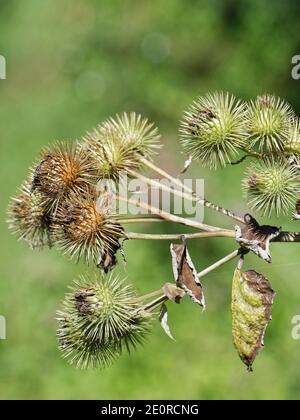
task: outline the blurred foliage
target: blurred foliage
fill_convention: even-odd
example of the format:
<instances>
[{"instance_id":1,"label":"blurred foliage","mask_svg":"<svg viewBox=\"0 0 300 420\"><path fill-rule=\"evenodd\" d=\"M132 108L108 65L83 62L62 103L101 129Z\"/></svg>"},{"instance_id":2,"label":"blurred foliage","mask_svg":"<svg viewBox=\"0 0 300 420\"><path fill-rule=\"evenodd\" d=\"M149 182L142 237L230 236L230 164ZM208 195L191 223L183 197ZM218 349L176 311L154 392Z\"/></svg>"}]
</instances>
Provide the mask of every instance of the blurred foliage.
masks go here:
<instances>
[{"instance_id":1,"label":"blurred foliage","mask_svg":"<svg viewBox=\"0 0 300 420\"><path fill-rule=\"evenodd\" d=\"M75 274L92 272L92 268L76 265L55 251L32 252L10 235L5 222L8 200L26 175L28 167L36 157L41 147L57 139L76 138L105 118L118 112L135 110L155 121L163 132L165 147L157 160L169 171L177 174L183 162L178 141L178 121L183 111L197 95L216 90L227 90L245 99L267 92L284 96L300 114L300 98L297 92L298 82L291 79L291 58L300 51L298 34L300 3L295 0L228 0L224 1L164 0L138 2L125 0L70 0L22 1L0 2L0 53L7 59L7 81L0 80L1 105L0 110L1 133L0 148L1 206L0 235L1 256L0 311L7 318L7 341L0 341L0 398L45 399L57 398L136 399L251 399L298 399L300 395L299 342L291 339L291 318L300 311L299 250L297 244L272 245L274 264L269 266L250 255L246 265L267 274L277 292L272 323L266 337L266 347L256 362L254 375L247 375L232 345L230 305L231 285L234 262L205 278L207 310L204 314L187 299L178 308L171 304L169 317L177 342L171 342L156 324L148 345L130 356L124 356L107 371L78 371L66 364L57 350L54 314ZM168 243L126 243L127 264L120 263L119 271L126 271L134 284L143 292L151 291L172 278ZM212 200L241 211L246 210L240 187L243 165L211 173L195 164L189 175L206 178L206 195ZM235 247L227 238L190 244L191 253L200 270ZM231 222L206 210L205 221L231 227ZM295 224L287 219L271 221L288 229L296 229ZM171 228L159 226L152 228L157 232Z\"/></svg>"}]
</instances>

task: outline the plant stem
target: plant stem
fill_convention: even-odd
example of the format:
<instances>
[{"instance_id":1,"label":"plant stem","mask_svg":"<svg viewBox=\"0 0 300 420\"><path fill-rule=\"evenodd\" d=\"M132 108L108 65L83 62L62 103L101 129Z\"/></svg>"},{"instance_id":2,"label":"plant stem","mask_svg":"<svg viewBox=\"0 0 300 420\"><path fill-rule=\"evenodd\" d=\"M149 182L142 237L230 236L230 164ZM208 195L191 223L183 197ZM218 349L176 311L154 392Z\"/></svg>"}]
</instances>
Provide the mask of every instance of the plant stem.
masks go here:
<instances>
[{"instance_id":1,"label":"plant stem","mask_svg":"<svg viewBox=\"0 0 300 420\"><path fill-rule=\"evenodd\" d=\"M168 297L166 295L162 295L162 296L153 301L148 304L144 306L143 306L142 310L147 311L154 309L161 304L168 300Z\"/></svg>"},{"instance_id":2,"label":"plant stem","mask_svg":"<svg viewBox=\"0 0 300 420\"><path fill-rule=\"evenodd\" d=\"M123 224L140 223L158 223L165 222L167 221L158 217L157 218L151 217L134 217L132 218L118 218L115 220L119 223Z\"/></svg>"},{"instance_id":3,"label":"plant stem","mask_svg":"<svg viewBox=\"0 0 300 420\"><path fill-rule=\"evenodd\" d=\"M264 154L259 153L249 149L246 147L240 147L240 151L241 150L246 153L247 156L252 157L259 159L262 159L264 156Z\"/></svg>"},{"instance_id":4,"label":"plant stem","mask_svg":"<svg viewBox=\"0 0 300 420\"><path fill-rule=\"evenodd\" d=\"M154 171L165 178L171 181L175 185L184 191L189 194L188 199L192 200L208 208L210 208L243 224L245 223L242 217L237 215L231 211L224 208L215 204L204 198L197 196L192 189L188 187L179 179L173 177L165 171L155 165L151 162L144 158L141 158L141 162ZM173 192L178 190L171 189L172 193ZM162 186L164 184L158 183Z\"/></svg>"},{"instance_id":5,"label":"plant stem","mask_svg":"<svg viewBox=\"0 0 300 420\"><path fill-rule=\"evenodd\" d=\"M202 271L198 273L198 278L204 277L204 276L208 274L212 271L218 268L228 262L232 260L241 254L240 248L239 250L236 250L230 254L216 262Z\"/></svg>"},{"instance_id":6,"label":"plant stem","mask_svg":"<svg viewBox=\"0 0 300 420\"><path fill-rule=\"evenodd\" d=\"M131 199L117 195L114 197L119 200L133 205L144 209L152 213L157 215L166 220L176 223L182 224L193 228L211 232L221 230L221 229L216 227L204 224L177 216L174 215L152 206L144 202L139 201Z\"/></svg>"},{"instance_id":7,"label":"plant stem","mask_svg":"<svg viewBox=\"0 0 300 420\"><path fill-rule=\"evenodd\" d=\"M161 288L158 290L154 291L142 296L136 297L138 298L133 299L128 303L133 304L141 302L145 302L144 301L149 299L153 297L159 296L163 293Z\"/></svg>"},{"instance_id":8,"label":"plant stem","mask_svg":"<svg viewBox=\"0 0 300 420\"><path fill-rule=\"evenodd\" d=\"M244 263L244 254L242 253L239 260L237 265L237 269L241 270Z\"/></svg>"},{"instance_id":9,"label":"plant stem","mask_svg":"<svg viewBox=\"0 0 300 420\"><path fill-rule=\"evenodd\" d=\"M241 150L246 153L246 155L242 160L237 162L237 164L241 162L244 158L248 157L252 157L257 159L261 159L276 156L290 156L290 154L291 153L282 151L275 153L277 152L260 153L256 152L245 147L240 147L240 151Z\"/></svg>"},{"instance_id":10,"label":"plant stem","mask_svg":"<svg viewBox=\"0 0 300 420\"><path fill-rule=\"evenodd\" d=\"M228 230L219 230L221 231L210 232L206 232L186 234L149 234L130 232L125 232L126 237L129 239L155 240L174 240L191 239L195 239L215 237L227 237L234 238L235 236L234 231Z\"/></svg>"},{"instance_id":11,"label":"plant stem","mask_svg":"<svg viewBox=\"0 0 300 420\"><path fill-rule=\"evenodd\" d=\"M234 166L235 165L237 165L241 163L249 157L251 156L248 155L244 155L244 156L237 160L237 161L229 163Z\"/></svg>"},{"instance_id":12,"label":"plant stem","mask_svg":"<svg viewBox=\"0 0 300 420\"><path fill-rule=\"evenodd\" d=\"M169 192L181 198L188 199L188 200L197 201L194 196L193 198L189 192L189 194L182 191L182 186L180 190L179 190L172 188L160 182L153 179L151 179L135 171L131 170L129 172L131 175L137 179L139 179L149 185L155 188L161 189L162 191Z\"/></svg>"},{"instance_id":13,"label":"plant stem","mask_svg":"<svg viewBox=\"0 0 300 420\"><path fill-rule=\"evenodd\" d=\"M144 158L141 158L141 163L142 163L150 169L162 176L162 177L167 179L171 181L174 185L176 185L181 188L184 186L180 179L174 177L148 160Z\"/></svg>"}]
</instances>

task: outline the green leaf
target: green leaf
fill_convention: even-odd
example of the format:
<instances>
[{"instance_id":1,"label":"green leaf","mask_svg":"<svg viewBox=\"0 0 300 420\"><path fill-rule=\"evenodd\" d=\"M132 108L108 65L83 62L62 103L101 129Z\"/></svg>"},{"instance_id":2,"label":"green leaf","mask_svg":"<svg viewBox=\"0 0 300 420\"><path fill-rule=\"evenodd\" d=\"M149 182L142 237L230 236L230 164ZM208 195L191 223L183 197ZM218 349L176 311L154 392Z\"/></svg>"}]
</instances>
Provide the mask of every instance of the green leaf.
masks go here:
<instances>
[{"instance_id":1,"label":"green leaf","mask_svg":"<svg viewBox=\"0 0 300 420\"><path fill-rule=\"evenodd\" d=\"M264 337L266 329L271 319L272 306L275 294L269 281L262 275L253 270L243 272L239 269L236 269L233 280L232 293L232 331L234 344L242 361L247 365L249 371L252 371L252 365L258 353L264 345Z\"/></svg>"}]
</instances>

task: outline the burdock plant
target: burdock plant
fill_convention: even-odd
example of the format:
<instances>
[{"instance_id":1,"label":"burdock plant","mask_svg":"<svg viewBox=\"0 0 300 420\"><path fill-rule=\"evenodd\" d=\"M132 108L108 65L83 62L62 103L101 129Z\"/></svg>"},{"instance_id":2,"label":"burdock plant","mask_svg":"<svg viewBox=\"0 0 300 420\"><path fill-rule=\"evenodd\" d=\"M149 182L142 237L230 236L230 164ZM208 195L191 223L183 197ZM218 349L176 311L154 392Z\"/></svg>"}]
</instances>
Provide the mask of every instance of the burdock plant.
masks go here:
<instances>
[{"instance_id":1,"label":"burdock plant","mask_svg":"<svg viewBox=\"0 0 300 420\"><path fill-rule=\"evenodd\" d=\"M33 192L32 190L30 181L25 181L21 187L18 194L14 197L12 199L8 209L8 213L9 217L8 222L10 227L20 240L25 240L31 248L38 248L51 243L50 236L51 214L44 204L43 196L38 192Z\"/></svg>"},{"instance_id":2,"label":"burdock plant","mask_svg":"<svg viewBox=\"0 0 300 420\"><path fill-rule=\"evenodd\" d=\"M32 178L33 178L31 187L33 191L37 191L44 197L45 205L52 212L56 213L62 203L72 194L82 195L88 192L96 182L96 171L93 157L86 153L80 144L76 142L61 142L54 145L52 149L46 149L42 151L39 162L33 169Z\"/></svg>"},{"instance_id":3,"label":"burdock plant","mask_svg":"<svg viewBox=\"0 0 300 420\"><path fill-rule=\"evenodd\" d=\"M290 165L290 163L283 160L265 159L264 160L255 162L248 167L246 177L243 181L244 190L248 201L248 205L252 208L259 211L265 215L270 215L274 212L278 215L282 213L287 213L296 200L297 194L296 192L299 185L299 172L296 167Z\"/></svg>"},{"instance_id":4,"label":"burdock plant","mask_svg":"<svg viewBox=\"0 0 300 420\"><path fill-rule=\"evenodd\" d=\"M243 147L246 143L247 133L245 124L246 108L245 104L235 99L232 95L221 93L214 93L200 98L194 102L190 108L185 114L180 127L181 137L181 142L184 150L194 158L199 159L204 166L215 168L219 165L225 166L237 155L237 149Z\"/></svg>"},{"instance_id":5,"label":"burdock plant","mask_svg":"<svg viewBox=\"0 0 300 420\"><path fill-rule=\"evenodd\" d=\"M247 123L249 131L249 144L251 148L256 147L263 152L280 152L284 150L286 144L289 142L290 128L295 115L290 105L283 100L272 95L265 94L257 97L255 101L251 101L248 107Z\"/></svg>"},{"instance_id":6,"label":"burdock plant","mask_svg":"<svg viewBox=\"0 0 300 420\"><path fill-rule=\"evenodd\" d=\"M129 351L143 341L149 330L152 313L144 309L134 290L118 277L108 276L99 273L90 278L82 278L72 286L71 292L67 294L62 305L62 309L56 314L59 322L58 336L60 349L70 362L75 364L79 367L86 367L90 365L102 367L108 364L121 354L124 348Z\"/></svg>"},{"instance_id":7,"label":"burdock plant","mask_svg":"<svg viewBox=\"0 0 300 420\"><path fill-rule=\"evenodd\" d=\"M155 154L160 147L158 129L151 123L140 115L133 113L128 114L124 113L122 115L118 115L114 118L110 118L91 131L86 134L84 138L84 144L86 148L90 153L98 162L98 174L100 178L103 177L117 179L121 173L127 173L129 170L141 168L141 158L148 160Z\"/></svg>"},{"instance_id":8,"label":"burdock plant","mask_svg":"<svg viewBox=\"0 0 300 420\"><path fill-rule=\"evenodd\" d=\"M300 147L300 121L297 117L293 122L289 129L288 140L288 141L285 145L285 146L284 150L286 154L290 154L291 156L292 161L294 159L299 165Z\"/></svg>"},{"instance_id":9,"label":"burdock plant","mask_svg":"<svg viewBox=\"0 0 300 420\"><path fill-rule=\"evenodd\" d=\"M101 208L93 195L86 194L84 197L79 196L72 194L58 210L52 226L53 236L55 237L57 245L64 251L68 253L73 257L79 258L83 256L87 262L92 262L99 263L99 259L105 251L111 252L113 255L119 247L119 241L124 235L124 230L107 208Z\"/></svg>"},{"instance_id":10,"label":"burdock plant","mask_svg":"<svg viewBox=\"0 0 300 420\"><path fill-rule=\"evenodd\" d=\"M279 217L293 213L294 220L300 220L300 206L299 157L300 153L299 120L288 103L274 95L264 94L247 103L228 93L216 92L196 99L183 115L179 131L180 141L187 157L182 174L187 171L191 163L215 169L248 162L242 182L242 188L250 209L257 212L255 217L245 210L245 215L239 215L199 195L178 176L173 176L152 161L160 146L158 130L151 122L136 113L118 115L99 124L96 129L89 131L80 142L56 144L43 152L25 184L9 206L9 224L20 240L24 239L32 247L47 244L56 246L71 255L93 264L99 269L97 273L89 274L74 283L57 314L59 347L70 362L79 367L106 367L120 355L124 349L132 350L148 335L152 318L158 317L166 334L173 339L168 323L167 301L179 304L185 295L204 310L206 306L202 279L216 269L234 259L238 260L232 283L232 331L234 344L241 359L250 371L258 352L262 349L265 335L271 316L275 293L267 277L253 269L243 272L243 264L247 254L251 252L268 263L272 262L271 243L300 242L300 233L283 231L278 226L262 225L256 220L259 215ZM171 242L170 279L156 290L140 296L118 276L109 273L116 265L118 251L125 257L124 240L162 240ZM178 215L135 194L131 196L117 185L115 189L99 187L99 181L118 180L125 174L153 189L206 207L231 219L233 224L231 229L204 223L183 215ZM230 237L235 245L233 251L199 272L190 258L187 245L190 239ZM159 222L168 222L182 226L181 234L167 233L135 232L126 228L137 223L142 226ZM120 210L120 203L133 205L148 213L131 215ZM153 179L146 173L145 169L159 175L171 184ZM186 234L185 227L194 230Z\"/></svg>"}]
</instances>

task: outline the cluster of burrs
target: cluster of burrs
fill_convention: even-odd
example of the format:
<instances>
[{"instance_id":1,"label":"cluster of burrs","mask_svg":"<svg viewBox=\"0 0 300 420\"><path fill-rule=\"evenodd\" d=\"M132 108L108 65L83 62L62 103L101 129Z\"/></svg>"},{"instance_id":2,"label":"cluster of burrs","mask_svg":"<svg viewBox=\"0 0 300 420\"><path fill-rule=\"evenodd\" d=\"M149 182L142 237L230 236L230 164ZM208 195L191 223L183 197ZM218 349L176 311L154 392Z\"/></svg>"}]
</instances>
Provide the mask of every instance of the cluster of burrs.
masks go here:
<instances>
[{"instance_id":1,"label":"cluster of burrs","mask_svg":"<svg viewBox=\"0 0 300 420\"><path fill-rule=\"evenodd\" d=\"M246 170L246 176L242 183L249 207L260 212L265 215L285 213L295 204L299 191L300 159L300 130L299 119L289 104L280 98L268 94L260 96L248 103L236 99L228 94L218 93L216 94L209 94L196 100L185 114L180 130L184 149L191 156L201 161L203 165L215 168L232 163L235 164L240 163L247 158L252 158L252 162Z\"/></svg>"},{"instance_id":2,"label":"cluster of burrs","mask_svg":"<svg viewBox=\"0 0 300 420\"><path fill-rule=\"evenodd\" d=\"M241 217L199 196L177 176L172 176L153 163L152 159L160 147L158 129L139 115L125 113L105 121L78 141L59 142L41 152L39 159L31 168L28 177L9 206L9 226L20 239L26 241L31 248L50 247L55 246L71 256L95 265L99 270L88 278L84 277L75 282L57 314L59 347L70 362L79 367L105 367L125 350L129 351L144 340L153 318L158 317L166 333L172 338L167 319L166 301L180 302L186 294L204 309L205 302L200 278L238 256L242 259L250 251L269 262L271 261L269 249L270 241L299 241L298 235L267 226L261 226L249 215ZM181 142L188 158L182 172L186 171L193 159L214 168L240 162L248 158L255 160L247 170L247 177L243 182L250 206L265 213L287 211L296 200L298 195L300 143L298 120L289 105L274 96L265 95L248 104L238 101L230 94L217 93L199 98L184 115L180 128ZM233 328L234 342L241 358L250 369L262 342L263 335L269 321L273 292L266 278L254 271L242 273L240 262L233 281ZM163 285L160 289L141 296L121 278L110 273L117 263L116 253L123 250L123 241L128 239L179 240L178 244L171 244L171 252L174 281ZM227 216L242 224L236 231L208 225L186 217L179 216L148 203L99 186L103 180L119 181L124 174L130 178L142 181L149 186L210 208ZM239 247L234 252L204 270L197 272L188 252L186 243L190 238L231 237L237 241ZM134 233L124 228L126 224L161 222L165 221L195 228L195 233L165 234ZM113 203L124 202L148 211L149 215L123 215ZM172 182L172 186L150 178L143 171L144 167ZM253 314L243 314L244 300L249 295L248 309L253 302ZM257 327L249 339L247 320ZM239 153L243 154L235 163Z\"/></svg>"}]
</instances>

